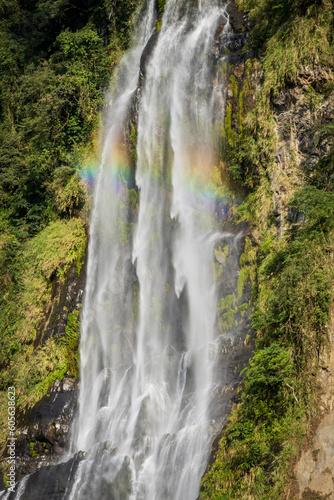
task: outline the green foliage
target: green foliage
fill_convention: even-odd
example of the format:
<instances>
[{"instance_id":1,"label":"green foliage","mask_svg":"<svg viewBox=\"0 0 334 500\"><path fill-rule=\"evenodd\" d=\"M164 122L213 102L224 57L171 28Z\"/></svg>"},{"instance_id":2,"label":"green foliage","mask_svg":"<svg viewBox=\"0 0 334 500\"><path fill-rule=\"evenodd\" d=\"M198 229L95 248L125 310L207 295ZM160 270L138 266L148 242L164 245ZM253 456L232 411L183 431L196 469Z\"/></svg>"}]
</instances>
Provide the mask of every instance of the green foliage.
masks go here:
<instances>
[{"instance_id":1,"label":"green foliage","mask_svg":"<svg viewBox=\"0 0 334 500\"><path fill-rule=\"evenodd\" d=\"M0 326L0 414L3 418L6 408L6 388L11 385L15 386L18 398L17 403L18 411L23 411L41 398L56 379L62 379L67 369L75 369L68 346L58 343L51 339L43 346L34 346L38 331L45 316L45 309L51 301L52 293L52 284L56 278L63 279L72 263L80 259L85 251L86 243L85 227L82 220L73 218L69 220L55 221L34 237L24 242L20 241L8 232L3 235L0 247L0 313L2 320Z\"/></svg>"},{"instance_id":2,"label":"green foliage","mask_svg":"<svg viewBox=\"0 0 334 500\"><path fill-rule=\"evenodd\" d=\"M267 343L276 338L284 339L294 347L295 361L302 369L306 369L310 362L326 342L327 334L328 311L331 302L333 281L332 256L329 252L333 245L333 231L334 197L333 193L326 193L310 186L306 186L296 194L290 205L301 212L306 217L303 224L292 224L288 239L266 257L259 268L261 287L258 291L260 306L254 316L254 326L260 335L262 342Z\"/></svg>"},{"instance_id":3,"label":"green foliage","mask_svg":"<svg viewBox=\"0 0 334 500\"><path fill-rule=\"evenodd\" d=\"M165 8L166 0L157 0L157 4L159 15L162 16Z\"/></svg>"},{"instance_id":4,"label":"green foliage","mask_svg":"<svg viewBox=\"0 0 334 500\"><path fill-rule=\"evenodd\" d=\"M254 283L253 292L255 308L253 316L253 327L256 333L256 351L246 372L240 406L232 416L222 439L215 462L202 481L201 499L247 499L257 495L264 499L280 499L291 459L296 456L307 428L307 414L311 414L315 388L314 374L321 349L326 345L328 334L327 328L334 281L333 259L334 193L320 190L313 186L305 186L296 193L290 204L290 211L299 222L292 222L284 240L275 243L272 237L264 238L258 253L257 279ZM253 260L249 256L252 248L249 241L241 261L242 266ZM225 310L237 300L231 296L220 303Z\"/></svg>"},{"instance_id":5,"label":"green foliage","mask_svg":"<svg viewBox=\"0 0 334 500\"><path fill-rule=\"evenodd\" d=\"M289 206L294 218L284 239L275 242L272 236L263 239L258 251L257 280L253 281L253 300L256 312L252 316L256 339L256 350L248 368L242 389L241 404L232 416L222 439L215 462L202 481L201 499L247 499L257 495L264 499L281 499L290 462L298 453L299 448L307 429L307 415L312 414L315 388L314 375L321 350L326 345L328 334L329 310L333 295L334 273L333 258L334 238L334 193L320 190L313 186L305 186L296 193ZM255 260L249 239L240 263L244 266ZM230 307L236 302L236 297L230 296L221 301L221 306L230 316L224 320L231 320L232 315Z\"/></svg>"},{"instance_id":6,"label":"green foliage","mask_svg":"<svg viewBox=\"0 0 334 500\"><path fill-rule=\"evenodd\" d=\"M78 377L79 355L79 348L80 326L80 322L78 321L79 311L75 309L73 312L68 314L67 323L65 330L65 338L60 340L66 347L67 367L67 371L69 375L76 378Z\"/></svg>"},{"instance_id":7,"label":"green foliage","mask_svg":"<svg viewBox=\"0 0 334 500\"><path fill-rule=\"evenodd\" d=\"M237 3L257 21L251 37L253 47L261 47L264 73L262 88L253 109L245 109L245 98L240 93L251 88L251 80L247 79L247 86L238 89L238 110L235 109L236 94L233 78L230 84L233 96L227 103L224 137L223 160L234 179L248 187L248 197L239 209L239 217L253 227L259 247L250 254L250 240L240 263L239 296L242 292L244 277L251 273L253 286L252 306L254 310L252 325L256 335L256 348L242 384L239 404L226 426L215 460L202 481L200 498L211 500L260 498L264 500L282 499L291 461L298 456L311 417L315 412L316 385L315 381L320 355L328 340L329 311L332 303L334 279L333 252L334 245L333 144L333 128L331 123L322 128L315 122L314 127L316 146L326 146L328 153L315 165L305 165L305 185L296 192L291 191L289 206L289 228L279 241L272 211L270 180L274 163L275 131L270 98L286 87L298 81L303 68L321 64L333 68L333 1L283 1L278 4L270 0L241 0ZM314 112L332 92L330 85L316 85L302 89ZM220 303L229 320L243 305L236 306L234 299Z\"/></svg>"},{"instance_id":8,"label":"green foliage","mask_svg":"<svg viewBox=\"0 0 334 500\"><path fill-rule=\"evenodd\" d=\"M65 0L40 0L24 7L15 2L9 7L5 1L0 5L8 21L0 20L0 52L1 56L0 73L0 209L21 238L35 234L47 224L54 213L64 216L71 215L80 202L81 188L76 178L66 177L68 184L59 182L59 169L72 168L73 174L75 151L90 140L110 77L110 73L128 44L132 15L138 7L132 0L110 4L101 0L93 5L89 1L86 6L76 0L70 4ZM57 189L53 191L53 184L57 184Z\"/></svg>"},{"instance_id":9,"label":"green foliage","mask_svg":"<svg viewBox=\"0 0 334 500\"><path fill-rule=\"evenodd\" d=\"M318 19L310 18L312 19L299 18L295 19L283 27L267 43L266 54L264 60L264 66L266 77L263 89L263 93L267 98L272 93L277 93L287 83L295 82L302 68L315 63L322 63L328 65L333 65L333 48L331 44L331 33L332 29L331 25L326 18L321 17ZM310 90L308 86L309 95Z\"/></svg>"},{"instance_id":10,"label":"green foliage","mask_svg":"<svg viewBox=\"0 0 334 500\"><path fill-rule=\"evenodd\" d=\"M291 361L291 354L278 344L272 344L268 347L257 351L250 363L247 374L247 380L242 397L244 403L243 407L243 411L247 416L252 415L256 423L263 419L268 419L265 412L262 416L261 412L266 404L266 410L276 415L284 413L289 405L293 402L290 393L287 394L286 383L293 383L294 368Z\"/></svg>"},{"instance_id":11,"label":"green foliage","mask_svg":"<svg viewBox=\"0 0 334 500\"><path fill-rule=\"evenodd\" d=\"M247 11L252 18L257 22L252 32L252 38L253 44L263 46L266 40L273 37L290 22L300 17L306 19L317 18L321 19L326 18L330 23L332 20L332 0L281 0L279 3L273 0L236 0L241 9Z\"/></svg>"},{"instance_id":12,"label":"green foliage","mask_svg":"<svg viewBox=\"0 0 334 500\"><path fill-rule=\"evenodd\" d=\"M27 257L30 265L33 265L36 269L35 273L41 273L46 279L50 279L55 274L62 278L71 263L79 259L84 254L86 238L84 226L82 220L73 218L67 221L57 221L53 222L45 229L34 238L27 243Z\"/></svg>"},{"instance_id":13,"label":"green foliage","mask_svg":"<svg viewBox=\"0 0 334 500\"><path fill-rule=\"evenodd\" d=\"M128 198L128 199L131 204L133 208L136 208L138 199L138 194L136 190L132 188L127 190Z\"/></svg>"},{"instance_id":14,"label":"green foliage","mask_svg":"<svg viewBox=\"0 0 334 500\"><path fill-rule=\"evenodd\" d=\"M63 280L70 266L76 261L79 269L82 263L86 245L86 239L83 209L87 199L86 191L79 178L78 174L87 151L91 146L112 70L129 44L134 15L139 5L133 0L116 1L40 0L25 2L0 0L0 287L0 415L5 418L6 403L4 390L9 385L16 386L18 411L24 411L44 395L57 378L62 379L67 370L75 376L77 369L77 349L78 327L75 310L70 316L63 343L50 338L43 346L39 345L39 337L44 325L46 311L50 308L54 282ZM135 207L137 194L130 189L129 200Z\"/></svg>"},{"instance_id":15,"label":"green foliage","mask_svg":"<svg viewBox=\"0 0 334 500\"><path fill-rule=\"evenodd\" d=\"M268 107L264 110L261 100L261 95L258 103L254 99L255 90L250 87L250 75L253 70L260 71L256 60L248 60L245 65L246 73L241 88L238 88L235 78L230 77L230 85L233 96L233 100L227 103L221 154L223 162L227 165L227 169L233 180L249 189L253 189L260 181L264 166L271 161L274 153L275 141L271 133L274 123L272 113ZM247 96L251 96L251 99L246 100Z\"/></svg>"},{"instance_id":16,"label":"green foliage","mask_svg":"<svg viewBox=\"0 0 334 500\"><path fill-rule=\"evenodd\" d=\"M274 121L270 103L271 95L277 95L282 88L297 81L302 71L315 65L323 64L328 67L334 68L334 47L332 35L334 31L333 4L332 0L302 2L286 0L278 5L271 0L254 1L250 0L241 0L237 2L242 9L249 11L250 16L256 20L256 25L252 32L253 45L260 46L264 54L262 59L264 74L262 89L254 109L244 109L245 97L249 88L249 78L245 79L243 88L239 89L238 108L234 118L231 103L227 104L225 124L223 158L234 180L252 189L261 182L264 171L272 164L275 147ZM305 94L314 110L322 101L322 95L312 87L307 86ZM324 167L324 175L330 178L330 172L333 161L333 152L320 163L319 168ZM230 84L234 99L237 95L233 75ZM232 127L236 117L237 129ZM248 70L253 63L248 62Z\"/></svg>"},{"instance_id":17,"label":"green foliage","mask_svg":"<svg viewBox=\"0 0 334 500\"><path fill-rule=\"evenodd\" d=\"M68 221L58 221L53 223L33 238L22 244L12 235L7 235L0 253L0 284L1 288L0 309L2 320L0 327L0 337L1 349L0 362L2 369L11 363L13 356L24 351L24 342L31 343L34 339L38 327L43 315L43 310L51 296L51 282L57 276L62 279L72 263L80 259L85 250L86 242L86 236L83 222L79 219L72 219Z\"/></svg>"},{"instance_id":18,"label":"green foliage","mask_svg":"<svg viewBox=\"0 0 334 500\"><path fill-rule=\"evenodd\" d=\"M30 451L32 459L33 458L39 456L38 450L37 452L35 449L35 447L36 443L32 442L28 444Z\"/></svg>"},{"instance_id":19,"label":"green foliage","mask_svg":"<svg viewBox=\"0 0 334 500\"><path fill-rule=\"evenodd\" d=\"M233 74L231 74L229 79L230 83L230 87L234 98L236 99L238 94L238 87L237 83L236 78Z\"/></svg>"},{"instance_id":20,"label":"green foliage","mask_svg":"<svg viewBox=\"0 0 334 500\"><path fill-rule=\"evenodd\" d=\"M137 135L135 127L132 123L131 126L131 133L129 138L131 151L132 158L135 165L136 165L137 161Z\"/></svg>"},{"instance_id":21,"label":"green foliage","mask_svg":"<svg viewBox=\"0 0 334 500\"><path fill-rule=\"evenodd\" d=\"M290 353L279 344L274 344L267 348L257 351L249 366L244 384L241 404L231 417L228 426L220 443L219 450L214 463L202 480L200 499L245 499L258 497L269 500L281 498L281 493L284 483L278 480L288 468L290 458L303 434L304 428L304 413L302 405L298 406L294 394L295 373Z\"/></svg>"}]
</instances>

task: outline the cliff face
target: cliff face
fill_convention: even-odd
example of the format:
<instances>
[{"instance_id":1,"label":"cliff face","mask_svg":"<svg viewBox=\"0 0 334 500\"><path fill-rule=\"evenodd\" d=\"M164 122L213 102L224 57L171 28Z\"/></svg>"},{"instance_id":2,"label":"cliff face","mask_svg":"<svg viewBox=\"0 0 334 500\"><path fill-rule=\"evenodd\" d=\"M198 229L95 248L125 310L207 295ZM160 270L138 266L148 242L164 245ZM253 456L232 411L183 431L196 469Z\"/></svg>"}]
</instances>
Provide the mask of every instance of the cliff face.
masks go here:
<instances>
[{"instance_id":1,"label":"cliff face","mask_svg":"<svg viewBox=\"0 0 334 500\"><path fill-rule=\"evenodd\" d=\"M325 96L322 92L325 86L334 82L334 76L330 68L323 67L316 64L312 67L302 67L294 85L282 90L271 100L275 124L274 131L276 138L276 144L275 159L270 177L270 186L274 206L273 210L278 228L278 236L281 237L289 219L297 222L298 214L289 211L289 203L294 192L299 188L308 183L308 179L316 175L313 171L320 159L329 156L332 147L329 138L321 138L321 131L333 122L334 112L334 95Z\"/></svg>"},{"instance_id":2,"label":"cliff face","mask_svg":"<svg viewBox=\"0 0 334 500\"><path fill-rule=\"evenodd\" d=\"M270 2L262 1L257 4L244 0L236 3L248 10L252 25L249 41L242 51L230 54L227 67L226 112L224 128L224 166L238 186L243 185L246 190L246 198L238 212L240 218L248 222L250 229L249 239L255 251L256 278L253 282L253 308L252 325L255 331L255 351L245 378L238 404L222 434L218 450L214 447L214 460L202 481L201 499L298 498L331 498L333 489L332 442L329 436L332 417L331 357L325 357L328 351L332 352L330 321L330 310L333 294L333 225L328 221L333 215L333 124L334 115L333 74L332 6L328 2L312 3L303 11L296 2L284 3L284 10L273 10ZM322 46L318 35L318 30L323 33Z\"/></svg>"},{"instance_id":3,"label":"cliff face","mask_svg":"<svg viewBox=\"0 0 334 500\"><path fill-rule=\"evenodd\" d=\"M286 490L286 498L305 500L325 499L334 500L333 486L334 482L334 436L333 432L334 426L334 332L333 315L329 332L330 336L330 342L328 351L323 353L321 357L321 366L318 377L318 413L317 417L313 423L309 436L293 469L291 476L291 481Z\"/></svg>"}]
</instances>

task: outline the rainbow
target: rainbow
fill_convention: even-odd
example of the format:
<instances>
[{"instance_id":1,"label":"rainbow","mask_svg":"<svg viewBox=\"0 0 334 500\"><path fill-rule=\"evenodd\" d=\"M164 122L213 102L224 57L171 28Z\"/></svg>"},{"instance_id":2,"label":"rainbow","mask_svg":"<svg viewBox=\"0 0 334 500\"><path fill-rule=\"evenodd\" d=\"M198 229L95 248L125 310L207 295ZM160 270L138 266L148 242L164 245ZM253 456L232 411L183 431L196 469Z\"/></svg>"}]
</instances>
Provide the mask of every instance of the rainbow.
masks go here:
<instances>
[{"instance_id":1,"label":"rainbow","mask_svg":"<svg viewBox=\"0 0 334 500\"><path fill-rule=\"evenodd\" d=\"M222 182L221 175L221 169L225 167L212 152L212 148L197 148L193 146L184 152L182 168L179 170L182 184L182 199L185 204L210 213L219 205L232 206L236 201L234 192L228 188L227 184ZM134 173L133 162L123 142L119 141L111 149L103 165L105 189L109 189L123 198L125 189L134 184ZM79 173L81 179L86 186L89 192L93 193L101 167L99 163L92 160L80 168ZM147 172L152 186L161 184L161 169L159 163L159 156L157 153L157 165L153 167ZM169 191L173 191L172 184ZM175 169L179 168L174 164Z\"/></svg>"}]
</instances>

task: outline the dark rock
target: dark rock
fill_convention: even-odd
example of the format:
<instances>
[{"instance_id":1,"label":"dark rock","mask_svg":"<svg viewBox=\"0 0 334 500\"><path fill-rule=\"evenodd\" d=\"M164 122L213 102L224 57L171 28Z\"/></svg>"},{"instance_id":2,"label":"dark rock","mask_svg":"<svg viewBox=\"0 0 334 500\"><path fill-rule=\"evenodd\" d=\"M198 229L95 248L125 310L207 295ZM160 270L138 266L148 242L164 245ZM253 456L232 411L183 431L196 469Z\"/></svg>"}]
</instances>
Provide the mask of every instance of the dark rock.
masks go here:
<instances>
[{"instance_id":1,"label":"dark rock","mask_svg":"<svg viewBox=\"0 0 334 500\"><path fill-rule=\"evenodd\" d=\"M233 1L228 3L226 11L229 16L229 20L233 30L236 33L243 33L246 31L250 31L252 24L248 17L246 13L238 10L237 4Z\"/></svg>"},{"instance_id":2,"label":"dark rock","mask_svg":"<svg viewBox=\"0 0 334 500\"><path fill-rule=\"evenodd\" d=\"M142 53L140 61L140 79L144 79L145 78L147 65L154 49L159 35L159 31L156 31L149 39Z\"/></svg>"},{"instance_id":3,"label":"dark rock","mask_svg":"<svg viewBox=\"0 0 334 500\"><path fill-rule=\"evenodd\" d=\"M288 219L289 221L294 223L301 224L305 222L305 214L301 212L297 209L293 209L290 207L289 206L288 213Z\"/></svg>"},{"instance_id":4,"label":"dark rock","mask_svg":"<svg viewBox=\"0 0 334 500\"><path fill-rule=\"evenodd\" d=\"M334 112L334 95L323 98L323 95L317 94L315 89L320 89L327 83L333 80L333 75L329 69L316 67L304 68L300 73L295 83L285 88L277 95L271 96L275 119L276 127L277 149L275 155L275 163L269 175L271 182L270 186L273 193L272 199L274 203L273 214L277 219L277 235L279 239L291 223L304 223L304 215L289 209L289 203L296 189L303 185L302 171L306 170L308 176L312 179L312 173L321 158L326 157L330 151L330 144L325 140L319 140L320 130L331 122Z\"/></svg>"},{"instance_id":5,"label":"dark rock","mask_svg":"<svg viewBox=\"0 0 334 500\"><path fill-rule=\"evenodd\" d=\"M53 463L56 455L62 454L68 446L70 426L77 408L78 384L77 380L66 378L61 381L56 381L49 395L43 397L41 401L36 404L28 415L28 425L19 430L19 437L16 445L17 463L17 480L41 467Z\"/></svg>"},{"instance_id":6,"label":"dark rock","mask_svg":"<svg viewBox=\"0 0 334 500\"><path fill-rule=\"evenodd\" d=\"M29 476L22 485L23 491L19 498L22 500L40 500L44 499L53 500L64 500L69 498L69 494L80 462L87 456L82 452L78 452L74 457L63 463L53 465L44 467L38 470ZM9 500L14 500L16 497L16 493L10 493ZM17 485L16 492L18 491L19 485Z\"/></svg>"},{"instance_id":7,"label":"dark rock","mask_svg":"<svg viewBox=\"0 0 334 500\"><path fill-rule=\"evenodd\" d=\"M235 52L241 50L246 43L249 37L249 33L234 34L232 35L223 33L220 37L220 45L221 49L220 51L220 55L224 55L226 51L226 49L231 52Z\"/></svg>"},{"instance_id":8,"label":"dark rock","mask_svg":"<svg viewBox=\"0 0 334 500\"><path fill-rule=\"evenodd\" d=\"M67 324L67 318L69 313L73 312L74 309L79 310L83 299L86 277L86 258L78 275L77 263L72 264L67 274L65 283L56 280L53 286L52 301L51 305L46 313L46 318L40 328L35 341L35 347L45 342L51 337L57 335L61 337L65 335L65 328Z\"/></svg>"}]
</instances>

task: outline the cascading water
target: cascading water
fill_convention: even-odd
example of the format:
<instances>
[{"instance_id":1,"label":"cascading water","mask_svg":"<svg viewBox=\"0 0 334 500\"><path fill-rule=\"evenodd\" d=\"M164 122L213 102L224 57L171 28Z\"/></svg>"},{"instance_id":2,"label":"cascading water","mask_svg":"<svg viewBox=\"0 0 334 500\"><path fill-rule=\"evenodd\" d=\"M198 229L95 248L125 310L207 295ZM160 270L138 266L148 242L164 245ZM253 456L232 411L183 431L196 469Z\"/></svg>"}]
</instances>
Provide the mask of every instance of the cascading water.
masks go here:
<instances>
[{"instance_id":1,"label":"cascading water","mask_svg":"<svg viewBox=\"0 0 334 500\"><path fill-rule=\"evenodd\" d=\"M208 189L211 168L216 161L213 130L215 101L213 89L214 37L219 23L225 18L225 31L230 30L225 6L214 0L201 1L199 7L192 2L168 0L162 22L161 31L148 41L155 29L154 0L149 0L133 49L125 56L119 71L116 96L110 104L105 142L92 215L87 284L82 323L80 412L77 425L74 448L88 452L87 459L81 463L69 494L71 499L193 500L198 496L200 479L206 467L213 430L209 408L219 382L217 378L215 332L217 297L213 272L214 245L223 236L216 231L213 224L214 202ZM135 180L131 172L131 162L124 132L138 87L140 57L147 42L151 52L142 78L138 111Z\"/></svg>"}]
</instances>

